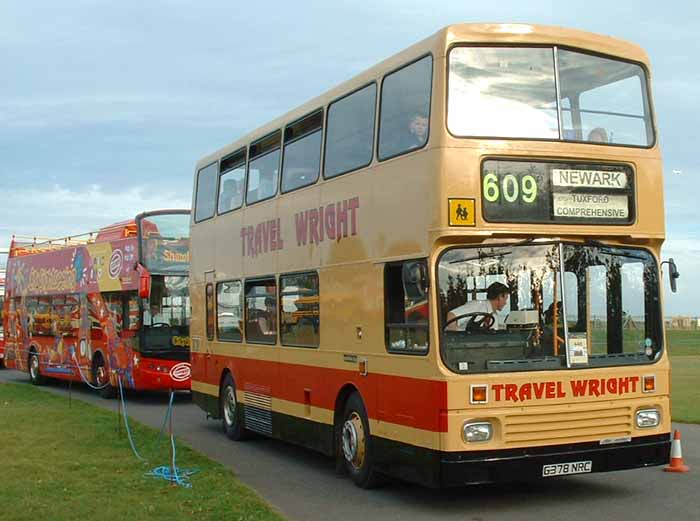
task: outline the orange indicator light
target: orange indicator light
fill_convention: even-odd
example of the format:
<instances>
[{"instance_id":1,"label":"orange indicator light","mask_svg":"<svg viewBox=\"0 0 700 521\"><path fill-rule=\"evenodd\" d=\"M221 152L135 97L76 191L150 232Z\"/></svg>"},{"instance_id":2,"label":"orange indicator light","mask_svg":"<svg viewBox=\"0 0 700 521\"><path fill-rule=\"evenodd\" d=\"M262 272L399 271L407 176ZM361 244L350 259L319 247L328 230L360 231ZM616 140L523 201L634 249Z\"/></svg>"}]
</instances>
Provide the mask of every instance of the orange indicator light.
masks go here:
<instances>
[{"instance_id":1,"label":"orange indicator light","mask_svg":"<svg viewBox=\"0 0 700 521\"><path fill-rule=\"evenodd\" d=\"M653 375L647 375L643 377L643 392L651 392L655 391L655 376Z\"/></svg>"},{"instance_id":2,"label":"orange indicator light","mask_svg":"<svg viewBox=\"0 0 700 521\"><path fill-rule=\"evenodd\" d=\"M471 392L470 403L475 404L483 403L487 403L488 399L488 389L486 385L471 385Z\"/></svg>"}]
</instances>

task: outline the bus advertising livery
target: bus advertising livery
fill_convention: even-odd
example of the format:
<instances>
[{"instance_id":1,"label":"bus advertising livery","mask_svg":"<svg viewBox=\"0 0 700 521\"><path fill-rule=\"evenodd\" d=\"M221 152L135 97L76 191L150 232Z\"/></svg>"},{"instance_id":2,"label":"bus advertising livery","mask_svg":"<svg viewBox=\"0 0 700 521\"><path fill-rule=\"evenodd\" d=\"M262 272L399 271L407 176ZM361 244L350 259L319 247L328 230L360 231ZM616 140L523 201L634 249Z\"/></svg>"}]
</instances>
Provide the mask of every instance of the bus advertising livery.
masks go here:
<instances>
[{"instance_id":1,"label":"bus advertising livery","mask_svg":"<svg viewBox=\"0 0 700 521\"><path fill-rule=\"evenodd\" d=\"M189 251L189 210L166 210L140 214L134 219L105 227L95 233L55 240L27 241L14 237L10 247L3 321L6 341L6 365L28 372L32 383L40 384L47 378L87 382L107 398L113 396L119 387L138 390L190 390L189 337L190 308L188 283Z\"/></svg>"}]
</instances>

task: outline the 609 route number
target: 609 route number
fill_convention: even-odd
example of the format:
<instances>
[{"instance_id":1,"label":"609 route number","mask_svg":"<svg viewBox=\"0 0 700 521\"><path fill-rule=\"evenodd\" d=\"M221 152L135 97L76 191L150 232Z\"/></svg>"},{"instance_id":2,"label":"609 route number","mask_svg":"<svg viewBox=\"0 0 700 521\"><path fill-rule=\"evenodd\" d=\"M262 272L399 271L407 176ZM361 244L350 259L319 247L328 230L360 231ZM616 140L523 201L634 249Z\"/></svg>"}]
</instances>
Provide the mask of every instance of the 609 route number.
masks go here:
<instances>
[{"instance_id":1,"label":"609 route number","mask_svg":"<svg viewBox=\"0 0 700 521\"><path fill-rule=\"evenodd\" d=\"M537 196L537 182L534 176L530 175L525 175L519 179L514 174L507 174L500 179L500 185L498 176L494 173L487 173L483 179L483 195L486 200L491 203L497 203L501 197L508 203L516 203L519 198L522 202L530 204L536 200Z\"/></svg>"}]
</instances>

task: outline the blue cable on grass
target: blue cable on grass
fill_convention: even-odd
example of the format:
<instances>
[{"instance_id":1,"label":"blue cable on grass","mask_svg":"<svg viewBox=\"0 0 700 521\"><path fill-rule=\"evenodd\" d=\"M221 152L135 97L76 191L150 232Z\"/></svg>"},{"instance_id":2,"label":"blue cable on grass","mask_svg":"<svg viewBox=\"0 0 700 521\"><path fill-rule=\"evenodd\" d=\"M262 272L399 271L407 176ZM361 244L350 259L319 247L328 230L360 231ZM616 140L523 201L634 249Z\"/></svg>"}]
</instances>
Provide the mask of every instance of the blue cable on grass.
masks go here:
<instances>
[{"instance_id":1,"label":"blue cable on grass","mask_svg":"<svg viewBox=\"0 0 700 521\"><path fill-rule=\"evenodd\" d=\"M170 440L172 451L172 457L171 466L160 466L155 468L151 471L143 474L148 477L158 477L186 488L193 487L189 480L190 476L198 472L198 469L181 469L176 466L176 450L174 438L171 432ZM138 452L133 441L133 438L128 423L128 418L121 380L121 378L117 378L119 386L120 396L125 425L131 447L134 454L140 461L147 461ZM161 435L170 416L171 418L174 396L174 392L171 390L168 408L163 425L161 429Z\"/></svg>"},{"instance_id":2,"label":"blue cable on grass","mask_svg":"<svg viewBox=\"0 0 700 521\"><path fill-rule=\"evenodd\" d=\"M121 382L121 379L118 374L117 380L119 386L120 398L122 405L122 411L125 425L131 447L134 454L137 458L142 461L146 461L138 452L134 444L131 432L129 426L125 400L124 399L123 390Z\"/></svg>"},{"instance_id":3,"label":"blue cable on grass","mask_svg":"<svg viewBox=\"0 0 700 521\"><path fill-rule=\"evenodd\" d=\"M150 472L146 473L145 476L152 477L158 477L174 483L185 488L193 487L189 480L190 476L198 472L198 469L181 469L177 467L176 460L176 448L174 438L171 432L170 439L172 454L171 466L160 466L155 468ZM170 415L171 417L174 397L174 392L171 390L168 409L161 432L161 434Z\"/></svg>"}]
</instances>

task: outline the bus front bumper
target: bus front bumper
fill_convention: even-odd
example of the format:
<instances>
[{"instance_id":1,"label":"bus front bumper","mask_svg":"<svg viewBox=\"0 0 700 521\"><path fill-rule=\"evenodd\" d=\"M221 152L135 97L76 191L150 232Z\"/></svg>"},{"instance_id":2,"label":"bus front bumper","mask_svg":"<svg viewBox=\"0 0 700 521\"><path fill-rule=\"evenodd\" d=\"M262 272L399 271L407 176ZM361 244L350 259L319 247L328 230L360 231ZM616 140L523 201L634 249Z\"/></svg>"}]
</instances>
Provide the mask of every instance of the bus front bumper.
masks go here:
<instances>
[{"instance_id":1,"label":"bus front bumper","mask_svg":"<svg viewBox=\"0 0 700 521\"><path fill-rule=\"evenodd\" d=\"M628 442L611 445L601 445L595 442L522 449L450 453L445 452L441 453L440 470L440 485L444 487L462 486L469 484L521 481L527 481L545 478L545 466L559 466L554 469L547 467L547 473L553 473L563 470L587 472L603 472L632 469L667 464L669 460L671 441L670 433L666 434L633 438ZM573 462L580 465L572 466ZM571 464L565 467L561 464Z\"/></svg>"}]
</instances>

